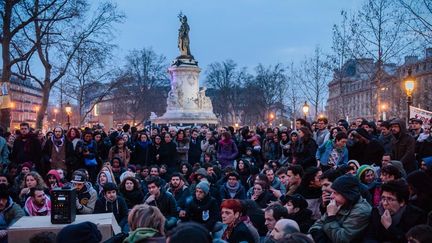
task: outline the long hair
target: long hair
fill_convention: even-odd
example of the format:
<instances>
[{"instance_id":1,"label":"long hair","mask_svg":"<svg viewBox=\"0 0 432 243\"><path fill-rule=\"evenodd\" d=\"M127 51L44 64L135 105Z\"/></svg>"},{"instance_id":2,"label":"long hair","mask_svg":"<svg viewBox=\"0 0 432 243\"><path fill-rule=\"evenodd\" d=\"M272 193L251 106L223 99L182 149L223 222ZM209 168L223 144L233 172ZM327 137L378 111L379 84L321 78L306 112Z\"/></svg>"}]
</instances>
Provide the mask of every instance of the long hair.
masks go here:
<instances>
[{"instance_id":1,"label":"long hair","mask_svg":"<svg viewBox=\"0 0 432 243\"><path fill-rule=\"evenodd\" d=\"M134 188L133 191L141 190L140 184L138 183L137 179L133 178L135 177L129 176L125 178L124 178L121 183L120 186L120 190L121 192L125 192L126 190L125 185L126 181L130 181L134 184Z\"/></svg>"},{"instance_id":2,"label":"long hair","mask_svg":"<svg viewBox=\"0 0 432 243\"><path fill-rule=\"evenodd\" d=\"M312 138L312 133L310 129L306 127L302 127L298 130L302 131L304 135L302 139L303 141L307 141Z\"/></svg>"},{"instance_id":3,"label":"long hair","mask_svg":"<svg viewBox=\"0 0 432 243\"><path fill-rule=\"evenodd\" d=\"M45 188L48 188L43 179L41 175L38 173L34 171L32 171L30 172L24 176L21 186L21 190L22 189L27 187L26 183L26 179L28 176L32 176L36 181L37 182L37 186L41 186Z\"/></svg>"},{"instance_id":4,"label":"long hair","mask_svg":"<svg viewBox=\"0 0 432 243\"><path fill-rule=\"evenodd\" d=\"M151 228L158 230L161 235L165 235L165 218L157 207L141 204L133 207L131 211L129 212L128 221L131 230L133 231L138 228L144 228L142 227Z\"/></svg>"},{"instance_id":5,"label":"long hair","mask_svg":"<svg viewBox=\"0 0 432 243\"><path fill-rule=\"evenodd\" d=\"M77 128L73 127L69 129L66 135L66 136L70 142L71 140L72 142L73 138L71 138L71 131L74 130L76 134L76 137L74 138L81 138L81 134L79 130Z\"/></svg>"}]
</instances>

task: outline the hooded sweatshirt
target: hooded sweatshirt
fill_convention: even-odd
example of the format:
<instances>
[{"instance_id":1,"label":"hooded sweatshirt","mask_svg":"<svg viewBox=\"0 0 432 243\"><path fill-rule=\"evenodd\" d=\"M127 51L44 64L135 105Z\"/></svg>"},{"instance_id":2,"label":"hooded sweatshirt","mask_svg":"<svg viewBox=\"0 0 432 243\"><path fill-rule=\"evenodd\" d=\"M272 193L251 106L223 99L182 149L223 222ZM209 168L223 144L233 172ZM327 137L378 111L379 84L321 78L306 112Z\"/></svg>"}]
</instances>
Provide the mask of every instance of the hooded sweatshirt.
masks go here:
<instances>
[{"instance_id":1,"label":"hooded sweatshirt","mask_svg":"<svg viewBox=\"0 0 432 243\"><path fill-rule=\"evenodd\" d=\"M126 223L127 218L128 214L128 208L126 203L123 197L119 196L113 201L108 200L105 196L100 198L96 201L96 203L94 211L95 214L102 213L107 213L112 212L121 227L122 223Z\"/></svg>"},{"instance_id":2,"label":"hooded sweatshirt","mask_svg":"<svg viewBox=\"0 0 432 243\"><path fill-rule=\"evenodd\" d=\"M92 186L90 182L86 182L84 185L83 189L79 191L77 191L77 210L79 214L92 214L94 210L96 201L97 199L97 193L95 189Z\"/></svg>"},{"instance_id":3,"label":"hooded sweatshirt","mask_svg":"<svg viewBox=\"0 0 432 243\"><path fill-rule=\"evenodd\" d=\"M409 173L417 169L417 165L415 159L415 139L407 133L405 122L401 119L395 119L389 124L394 125L399 125L401 131L397 134L394 134L395 139L393 140L392 149L392 154L391 158L394 160L398 160L402 162L403 166L407 173Z\"/></svg>"},{"instance_id":4,"label":"hooded sweatshirt","mask_svg":"<svg viewBox=\"0 0 432 243\"><path fill-rule=\"evenodd\" d=\"M61 181L60 176L56 170L50 170L47 174L46 184L48 185L50 189L50 193L51 193L53 189L58 188L59 188L63 187L63 183ZM49 175L53 175L56 178L57 182L55 185L50 185L48 178Z\"/></svg>"},{"instance_id":5,"label":"hooded sweatshirt","mask_svg":"<svg viewBox=\"0 0 432 243\"><path fill-rule=\"evenodd\" d=\"M129 235L123 242L127 243L140 242L159 242L164 243L165 241L165 237L161 236L161 234L156 230L152 228L137 228L129 234Z\"/></svg>"}]
</instances>

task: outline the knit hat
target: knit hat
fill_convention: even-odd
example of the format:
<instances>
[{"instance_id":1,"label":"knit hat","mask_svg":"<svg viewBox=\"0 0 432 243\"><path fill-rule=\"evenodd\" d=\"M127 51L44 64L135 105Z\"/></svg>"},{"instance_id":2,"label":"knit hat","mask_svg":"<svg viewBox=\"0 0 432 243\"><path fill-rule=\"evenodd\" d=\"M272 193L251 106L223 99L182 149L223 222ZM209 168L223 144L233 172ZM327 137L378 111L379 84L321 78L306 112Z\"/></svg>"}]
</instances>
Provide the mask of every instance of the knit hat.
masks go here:
<instances>
[{"instance_id":1,"label":"knit hat","mask_svg":"<svg viewBox=\"0 0 432 243\"><path fill-rule=\"evenodd\" d=\"M21 167L21 168L25 167L30 169L30 171L33 167L33 166L32 162L24 162Z\"/></svg>"},{"instance_id":2,"label":"knit hat","mask_svg":"<svg viewBox=\"0 0 432 243\"><path fill-rule=\"evenodd\" d=\"M300 210L302 210L308 207L308 203L304 197L300 194L294 194L292 195L287 195L286 198L286 202L291 201L292 205L293 203L294 208L300 208Z\"/></svg>"},{"instance_id":3,"label":"knit hat","mask_svg":"<svg viewBox=\"0 0 432 243\"><path fill-rule=\"evenodd\" d=\"M81 171L78 170L74 172L73 171L72 178L71 182L74 183L83 183L87 181L87 177L85 173Z\"/></svg>"},{"instance_id":4,"label":"knit hat","mask_svg":"<svg viewBox=\"0 0 432 243\"><path fill-rule=\"evenodd\" d=\"M336 191L344 196L344 198L353 203L358 201L360 197L360 183L358 179L351 175L347 174L337 178L332 184L331 187Z\"/></svg>"},{"instance_id":5,"label":"knit hat","mask_svg":"<svg viewBox=\"0 0 432 243\"><path fill-rule=\"evenodd\" d=\"M356 160L349 160L347 164L347 165L354 164L355 164L356 168L358 169L360 166L358 161Z\"/></svg>"},{"instance_id":6,"label":"knit hat","mask_svg":"<svg viewBox=\"0 0 432 243\"><path fill-rule=\"evenodd\" d=\"M128 165L128 169L135 173L136 171L136 166L134 165Z\"/></svg>"},{"instance_id":7,"label":"knit hat","mask_svg":"<svg viewBox=\"0 0 432 243\"><path fill-rule=\"evenodd\" d=\"M356 175L359 180L361 180L362 174L366 172L368 170L372 170L373 172L373 168L369 165L363 165L359 167L357 171L357 174Z\"/></svg>"},{"instance_id":8,"label":"knit hat","mask_svg":"<svg viewBox=\"0 0 432 243\"><path fill-rule=\"evenodd\" d=\"M87 221L88 222L84 222L77 224L73 224L65 226L57 235L56 242L59 243L70 243L93 242L99 242L103 239L101 233L95 224Z\"/></svg>"},{"instance_id":9,"label":"knit hat","mask_svg":"<svg viewBox=\"0 0 432 243\"><path fill-rule=\"evenodd\" d=\"M203 181L201 181L201 182L197 184L196 188L198 188L202 190L206 195L209 193L209 184L207 182Z\"/></svg>"},{"instance_id":10,"label":"knit hat","mask_svg":"<svg viewBox=\"0 0 432 243\"><path fill-rule=\"evenodd\" d=\"M198 169L195 173L196 175L200 175L204 177L208 177L208 173L207 172L204 168L202 168Z\"/></svg>"},{"instance_id":11,"label":"knit hat","mask_svg":"<svg viewBox=\"0 0 432 243\"><path fill-rule=\"evenodd\" d=\"M406 178L407 174L405 170L401 161L396 160L392 160L388 163L396 167L401 172L402 176L402 177Z\"/></svg>"},{"instance_id":12,"label":"knit hat","mask_svg":"<svg viewBox=\"0 0 432 243\"><path fill-rule=\"evenodd\" d=\"M369 134L365 129L361 128L357 128L355 131L361 136L366 139L370 140L371 139Z\"/></svg>"},{"instance_id":13,"label":"knit hat","mask_svg":"<svg viewBox=\"0 0 432 243\"><path fill-rule=\"evenodd\" d=\"M116 191L117 191L117 187L116 184L109 182L107 182L103 187L103 191L106 192L115 190Z\"/></svg>"},{"instance_id":14,"label":"knit hat","mask_svg":"<svg viewBox=\"0 0 432 243\"><path fill-rule=\"evenodd\" d=\"M432 167L432 156L428 157L426 157L421 160L424 161L426 165L426 166L428 169Z\"/></svg>"}]
</instances>

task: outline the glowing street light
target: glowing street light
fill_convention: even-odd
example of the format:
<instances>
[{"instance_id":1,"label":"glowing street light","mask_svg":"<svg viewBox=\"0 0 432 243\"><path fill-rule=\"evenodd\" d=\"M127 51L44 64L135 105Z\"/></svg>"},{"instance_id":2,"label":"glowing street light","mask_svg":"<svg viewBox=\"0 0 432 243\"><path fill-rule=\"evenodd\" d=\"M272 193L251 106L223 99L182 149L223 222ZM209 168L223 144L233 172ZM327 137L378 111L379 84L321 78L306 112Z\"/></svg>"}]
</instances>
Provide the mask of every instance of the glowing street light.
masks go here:
<instances>
[{"instance_id":1,"label":"glowing street light","mask_svg":"<svg viewBox=\"0 0 432 243\"><path fill-rule=\"evenodd\" d=\"M405 78L404 83L405 88L407 96L407 124L409 123L410 115L410 106L412 105L413 101L412 95L415 87L415 78L411 75L412 73L411 67L409 70L408 68L408 76Z\"/></svg>"},{"instance_id":2,"label":"glowing street light","mask_svg":"<svg viewBox=\"0 0 432 243\"><path fill-rule=\"evenodd\" d=\"M307 101L306 100L302 108L304 115L304 120L308 119L307 118L307 115L309 111L309 107L310 108L308 104L307 105Z\"/></svg>"},{"instance_id":3,"label":"glowing street light","mask_svg":"<svg viewBox=\"0 0 432 243\"><path fill-rule=\"evenodd\" d=\"M72 108L69 102L68 101L65 107L65 111L67 115L67 127L69 131L69 129L71 124L70 123L70 116L72 112Z\"/></svg>"}]
</instances>

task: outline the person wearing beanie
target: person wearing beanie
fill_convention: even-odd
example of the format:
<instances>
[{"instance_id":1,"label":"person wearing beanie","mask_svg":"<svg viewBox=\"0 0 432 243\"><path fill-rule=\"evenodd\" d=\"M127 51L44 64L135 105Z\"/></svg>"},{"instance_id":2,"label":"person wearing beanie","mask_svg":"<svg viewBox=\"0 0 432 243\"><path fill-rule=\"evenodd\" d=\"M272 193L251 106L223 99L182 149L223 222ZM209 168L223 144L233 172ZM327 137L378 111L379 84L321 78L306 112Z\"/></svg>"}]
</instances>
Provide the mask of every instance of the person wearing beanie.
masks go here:
<instances>
[{"instance_id":1,"label":"person wearing beanie","mask_svg":"<svg viewBox=\"0 0 432 243\"><path fill-rule=\"evenodd\" d=\"M360 166L357 172L357 177L364 186L366 186L372 198L372 205L374 206L378 206L380 199L381 192L380 188L381 182L379 182L374 169L372 166L367 165L364 165Z\"/></svg>"},{"instance_id":2,"label":"person wearing beanie","mask_svg":"<svg viewBox=\"0 0 432 243\"><path fill-rule=\"evenodd\" d=\"M63 228L57 235L56 240L57 243L70 243L93 242L100 242L102 239L102 234L94 223L86 221L81 223L68 225Z\"/></svg>"},{"instance_id":3,"label":"person wearing beanie","mask_svg":"<svg viewBox=\"0 0 432 243\"><path fill-rule=\"evenodd\" d=\"M304 197L302 195L298 194L295 194L285 197L286 202L284 205L288 212L289 217L288 218L293 220L296 221L300 228L301 232L306 234L314 222L312 219L312 212L308 207L308 203Z\"/></svg>"},{"instance_id":4,"label":"person wearing beanie","mask_svg":"<svg viewBox=\"0 0 432 243\"><path fill-rule=\"evenodd\" d=\"M309 231L316 243L317 242L327 241L336 242L349 242L361 240L363 236L362 234L368 225L372 208L368 202L360 196L360 183L358 179L351 175L344 175L339 177L332 183L331 187L333 191L331 195L331 200L326 209L326 213L312 225Z\"/></svg>"},{"instance_id":5,"label":"person wearing beanie","mask_svg":"<svg viewBox=\"0 0 432 243\"><path fill-rule=\"evenodd\" d=\"M73 187L76 191L76 204L77 214L92 214L94 210L95 205L97 198L97 194L96 190L92 187L91 183L87 181L87 177L84 171L77 170L72 174L71 181Z\"/></svg>"},{"instance_id":6,"label":"person wearing beanie","mask_svg":"<svg viewBox=\"0 0 432 243\"><path fill-rule=\"evenodd\" d=\"M203 181L198 183L195 189L195 192L190 203L186 207L186 211L185 220L190 220L201 224L206 227L206 229L212 232L215 225L217 221L220 221L220 211L216 199L209 194L210 186L207 182Z\"/></svg>"},{"instance_id":7,"label":"person wearing beanie","mask_svg":"<svg viewBox=\"0 0 432 243\"><path fill-rule=\"evenodd\" d=\"M94 187L98 194L98 197L103 197L103 186L107 183L112 183L116 184L116 182L114 178L112 173L111 173L110 169L105 170L107 169L102 168L97 177L96 183Z\"/></svg>"},{"instance_id":8,"label":"person wearing beanie","mask_svg":"<svg viewBox=\"0 0 432 243\"><path fill-rule=\"evenodd\" d=\"M127 223L128 209L126 202L123 197L119 196L117 193L117 186L113 183L107 182L103 187L103 197L99 198L96 202L94 212L95 214L102 213L108 213L112 212L114 215L119 225L122 229L122 232L126 230Z\"/></svg>"},{"instance_id":9,"label":"person wearing beanie","mask_svg":"<svg viewBox=\"0 0 432 243\"><path fill-rule=\"evenodd\" d=\"M409 190L408 185L402 178L397 180L393 180L383 184L381 188L382 192L381 202L379 206L374 208L371 215L370 222L365 238L365 242L406 242L405 234L407 233L409 229L417 225L426 223L427 214L422 210L412 205L409 201Z\"/></svg>"}]
</instances>

